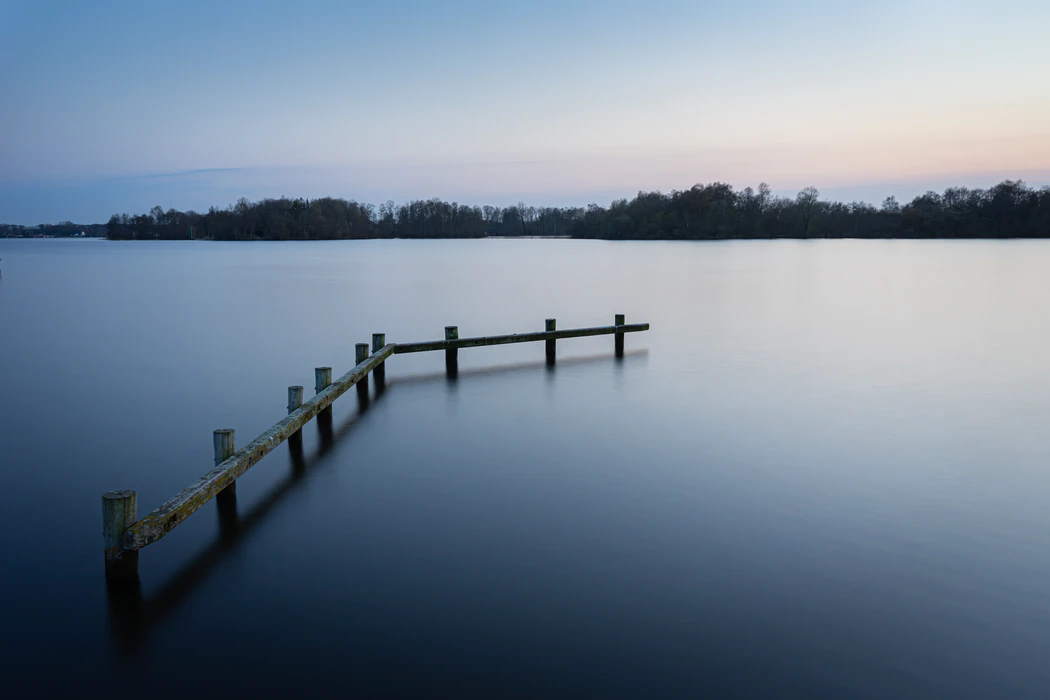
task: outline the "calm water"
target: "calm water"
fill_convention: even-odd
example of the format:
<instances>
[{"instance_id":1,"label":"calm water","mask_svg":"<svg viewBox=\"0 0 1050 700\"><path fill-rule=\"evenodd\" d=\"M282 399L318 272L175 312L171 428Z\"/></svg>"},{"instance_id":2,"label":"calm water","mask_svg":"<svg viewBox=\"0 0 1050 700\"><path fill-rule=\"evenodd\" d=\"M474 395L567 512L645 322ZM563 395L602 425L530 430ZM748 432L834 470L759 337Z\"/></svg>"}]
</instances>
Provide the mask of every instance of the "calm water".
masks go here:
<instances>
[{"instance_id":1,"label":"calm water","mask_svg":"<svg viewBox=\"0 0 1050 700\"><path fill-rule=\"evenodd\" d=\"M107 682L153 696L328 691L374 697L442 693L463 696L1018 698L1050 695L1050 242L858 242L614 243L528 240L239 244L0 240L0 450L4 683L18 695L87 693ZM390 342L438 339L449 323L466 336L542 329L546 316L563 328L609 324L617 311L653 330L627 337L627 357L616 362L610 337L562 341L556 369L544 368L542 344L462 350L458 382L445 380L441 353L393 357L386 390L363 408L352 391L338 401L331 431L308 425L301 457L282 446L238 482L239 522L222 529L213 502L141 556L141 595L108 596L102 575L100 493L115 488L137 489L141 516L211 468L211 430L233 426L242 445L283 416L288 384L313 385L313 366L332 365L339 376L353 364L353 345L382 330Z\"/></svg>"}]
</instances>

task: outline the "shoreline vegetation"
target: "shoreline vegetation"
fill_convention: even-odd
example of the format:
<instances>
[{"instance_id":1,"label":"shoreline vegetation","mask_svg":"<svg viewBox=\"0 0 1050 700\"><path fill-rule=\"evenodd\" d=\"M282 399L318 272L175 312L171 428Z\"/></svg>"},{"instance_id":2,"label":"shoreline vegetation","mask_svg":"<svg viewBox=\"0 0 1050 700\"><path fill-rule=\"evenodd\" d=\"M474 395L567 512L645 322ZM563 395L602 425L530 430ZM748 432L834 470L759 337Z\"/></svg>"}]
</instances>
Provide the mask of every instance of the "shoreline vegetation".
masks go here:
<instances>
[{"instance_id":1,"label":"shoreline vegetation","mask_svg":"<svg viewBox=\"0 0 1050 700\"><path fill-rule=\"evenodd\" d=\"M241 200L225 209L210 208L206 213L157 208L140 215L114 214L106 224L77 225L70 222L32 227L0 224L1 237L58 237L93 236L119 240L320 240L398 238L566 237L586 239L654 240L696 240L812 238L1050 238L1050 187L1035 189L1020 181L1006 180L986 190L952 186L940 194L930 191L903 205L890 196L878 207L862 202L845 203L822 200L817 189L806 187L793 198L773 196L767 184L738 191L721 182L668 193L641 192L632 200L618 199L606 208L593 203L586 207L472 206L437 199L418 200L399 205L391 201L377 206L338 198Z\"/></svg>"}]
</instances>

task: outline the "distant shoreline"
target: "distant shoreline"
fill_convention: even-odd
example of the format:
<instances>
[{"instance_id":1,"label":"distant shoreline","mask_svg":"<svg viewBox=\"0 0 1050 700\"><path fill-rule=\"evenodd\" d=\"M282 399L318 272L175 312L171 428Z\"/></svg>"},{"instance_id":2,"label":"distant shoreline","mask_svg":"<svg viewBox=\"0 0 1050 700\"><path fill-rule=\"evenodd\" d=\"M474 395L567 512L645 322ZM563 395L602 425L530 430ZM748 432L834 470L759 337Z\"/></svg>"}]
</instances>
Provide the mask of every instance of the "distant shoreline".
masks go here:
<instances>
[{"instance_id":1,"label":"distant shoreline","mask_svg":"<svg viewBox=\"0 0 1050 700\"><path fill-rule=\"evenodd\" d=\"M767 185L737 191L727 183L699 184L685 191L641 192L632 200L615 200L606 208L593 203L585 207L471 206L436 199L374 205L339 198L241 200L227 208L200 213L156 207L141 215L114 214L106 224L78 225L70 222L38 227L0 225L0 237L60 236L101 237L117 240L322 240L536 238L627 240L920 239L1050 238L1050 187L1033 188L1018 180L1006 180L986 190L952 186L942 193L928 192L903 205L888 196L878 208L863 202L838 202L823 200L816 188L806 187L793 198L773 196Z\"/></svg>"},{"instance_id":2,"label":"distant shoreline","mask_svg":"<svg viewBox=\"0 0 1050 700\"><path fill-rule=\"evenodd\" d=\"M806 237L692 239L680 238L657 238L641 239L635 238L613 239L586 238L566 236L491 236L475 237L413 238L407 237L324 239L275 239L249 238L233 240L223 240L208 238L184 239L110 239L105 237L15 236L0 237L0 241L11 240L129 242L146 244L161 242L200 243L237 243L242 244L267 243L344 243L382 241L398 241L409 242L432 241L539 240L618 242L668 242L691 243L802 241L929 241L1041 241L1050 240L1050 234L1041 236L961 237L864 237L842 236Z\"/></svg>"}]
</instances>

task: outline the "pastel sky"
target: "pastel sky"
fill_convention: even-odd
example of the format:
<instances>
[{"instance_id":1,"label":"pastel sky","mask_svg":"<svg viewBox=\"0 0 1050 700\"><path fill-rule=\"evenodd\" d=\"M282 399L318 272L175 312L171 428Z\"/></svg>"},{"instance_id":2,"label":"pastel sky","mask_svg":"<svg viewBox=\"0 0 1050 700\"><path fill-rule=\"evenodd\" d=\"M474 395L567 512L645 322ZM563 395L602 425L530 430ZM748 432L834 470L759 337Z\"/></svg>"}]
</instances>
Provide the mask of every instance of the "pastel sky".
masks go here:
<instances>
[{"instance_id":1,"label":"pastel sky","mask_svg":"<svg viewBox=\"0 0 1050 700\"><path fill-rule=\"evenodd\" d=\"M0 222L105 221L114 211L142 212L154 205L201 210L247 197L332 195L372 202L436 196L471 203L556 205L601 203L642 190L684 189L697 182L723 181L741 187L765 181L784 194L814 184L829 198L879 201L889 193L904 198L952 184L986 186L1007 177L1050 184L1050 4L1047 0L773 1L586 0L298 2L0 1Z\"/></svg>"}]
</instances>

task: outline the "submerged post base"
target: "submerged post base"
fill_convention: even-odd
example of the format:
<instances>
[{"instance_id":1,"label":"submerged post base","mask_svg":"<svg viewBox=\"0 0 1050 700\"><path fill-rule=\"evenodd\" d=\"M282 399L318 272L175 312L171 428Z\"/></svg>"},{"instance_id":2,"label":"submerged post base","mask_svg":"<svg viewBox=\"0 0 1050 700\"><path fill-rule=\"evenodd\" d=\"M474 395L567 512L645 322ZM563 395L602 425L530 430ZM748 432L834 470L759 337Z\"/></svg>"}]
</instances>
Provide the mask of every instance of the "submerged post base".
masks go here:
<instances>
[{"instance_id":1,"label":"submerged post base","mask_svg":"<svg viewBox=\"0 0 1050 700\"><path fill-rule=\"evenodd\" d=\"M102 494L105 574L106 582L117 582L138 579L139 550L125 550L122 545L122 539L125 531L137 521L137 493L132 490L118 490Z\"/></svg>"},{"instance_id":2,"label":"submerged post base","mask_svg":"<svg viewBox=\"0 0 1050 700\"><path fill-rule=\"evenodd\" d=\"M458 349L454 348L450 348L445 350L446 358L446 374L448 378L453 379L457 377L458 373ZM458 327L454 326L447 326L445 329L445 341L458 340Z\"/></svg>"}]
</instances>

